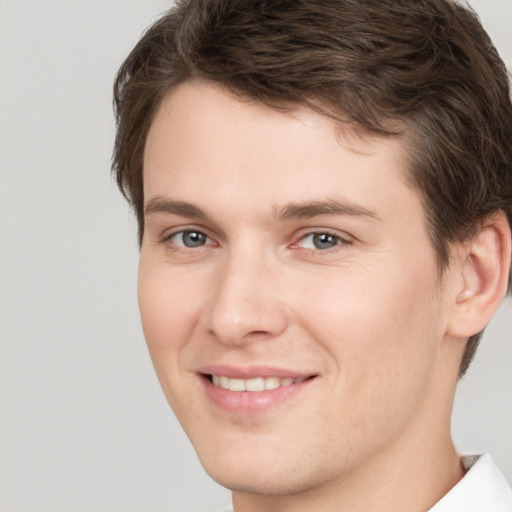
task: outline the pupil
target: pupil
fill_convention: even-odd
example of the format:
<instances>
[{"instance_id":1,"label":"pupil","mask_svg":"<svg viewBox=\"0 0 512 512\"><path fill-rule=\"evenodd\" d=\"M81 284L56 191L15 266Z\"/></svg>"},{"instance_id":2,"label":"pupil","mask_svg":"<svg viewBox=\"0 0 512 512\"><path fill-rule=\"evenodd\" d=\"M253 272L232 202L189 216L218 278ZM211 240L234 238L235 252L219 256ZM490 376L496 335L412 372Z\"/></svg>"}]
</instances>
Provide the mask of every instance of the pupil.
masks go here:
<instances>
[{"instance_id":1,"label":"pupil","mask_svg":"<svg viewBox=\"0 0 512 512\"><path fill-rule=\"evenodd\" d=\"M183 233L183 242L186 247L197 247L202 245L205 243L206 237L204 234L198 232L188 231Z\"/></svg>"},{"instance_id":2,"label":"pupil","mask_svg":"<svg viewBox=\"0 0 512 512\"><path fill-rule=\"evenodd\" d=\"M315 234L313 237L313 243L317 249L327 249L336 246L338 242L336 237L332 235L325 233L320 234Z\"/></svg>"}]
</instances>

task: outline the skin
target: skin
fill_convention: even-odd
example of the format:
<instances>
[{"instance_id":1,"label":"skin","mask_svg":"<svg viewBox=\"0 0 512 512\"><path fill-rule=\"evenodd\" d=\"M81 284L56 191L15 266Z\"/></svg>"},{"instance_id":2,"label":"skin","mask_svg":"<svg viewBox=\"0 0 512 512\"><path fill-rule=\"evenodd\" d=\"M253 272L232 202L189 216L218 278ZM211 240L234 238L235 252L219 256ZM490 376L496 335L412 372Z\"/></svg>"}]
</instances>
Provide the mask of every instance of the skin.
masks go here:
<instances>
[{"instance_id":1,"label":"skin","mask_svg":"<svg viewBox=\"0 0 512 512\"><path fill-rule=\"evenodd\" d=\"M355 136L348 127L342 132L330 120L304 108L283 114L261 104L240 100L204 82L188 82L172 90L163 100L148 134L144 163L144 187L147 212L139 269L139 302L145 336L164 393L195 448L206 471L221 484L233 490L235 512L287 510L428 511L463 475L450 434L450 412L466 333L452 334L454 303L465 287L460 264L448 269L441 278L425 226L424 212L418 194L406 184L406 153L399 139ZM258 414L238 414L221 410L206 396L200 369L215 363L239 367L268 366L295 370L314 377L298 394ZM203 245L185 247L182 230L204 233ZM314 234L329 233L332 244L316 248ZM318 203L341 206L335 213L319 213ZM308 210L289 207L314 203Z\"/></svg>"}]
</instances>

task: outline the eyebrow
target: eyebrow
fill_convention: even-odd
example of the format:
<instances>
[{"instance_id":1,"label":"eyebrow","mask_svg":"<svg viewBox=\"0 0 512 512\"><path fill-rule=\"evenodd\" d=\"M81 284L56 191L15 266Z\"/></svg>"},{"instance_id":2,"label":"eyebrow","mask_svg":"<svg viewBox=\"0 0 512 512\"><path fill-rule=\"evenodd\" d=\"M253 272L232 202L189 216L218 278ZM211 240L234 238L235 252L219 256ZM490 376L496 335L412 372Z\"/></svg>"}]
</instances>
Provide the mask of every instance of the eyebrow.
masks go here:
<instances>
[{"instance_id":1,"label":"eyebrow","mask_svg":"<svg viewBox=\"0 0 512 512\"><path fill-rule=\"evenodd\" d=\"M162 213L173 214L186 217L191 217L201 219L208 218L205 212L199 208L187 202L177 201L161 197L156 197L149 200L146 204L144 210L144 214L147 215L158 213Z\"/></svg>"},{"instance_id":2,"label":"eyebrow","mask_svg":"<svg viewBox=\"0 0 512 512\"><path fill-rule=\"evenodd\" d=\"M377 220L381 220L377 213L362 206L353 203L349 201L342 201L330 199L323 201L311 201L300 203L292 203L282 206L274 206L273 219L276 222L297 219L305 219L323 215L338 215L360 217L365 217ZM198 207L190 203L161 197L156 197L149 200L145 205L144 212L145 216L157 213L164 213L199 219L207 219L208 215Z\"/></svg>"},{"instance_id":3,"label":"eyebrow","mask_svg":"<svg viewBox=\"0 0 512 512\"><path fill-rule=\"evenodd\" d=\"M377 220L381 220L377 213L362 206L353 203L349 201L331 200L298 203L294 203L280 207L275 208L274 217L277 221L281 220L304 219L322 215L338 215L360 217L366 217Z\"/></svg>"}]
</instances>

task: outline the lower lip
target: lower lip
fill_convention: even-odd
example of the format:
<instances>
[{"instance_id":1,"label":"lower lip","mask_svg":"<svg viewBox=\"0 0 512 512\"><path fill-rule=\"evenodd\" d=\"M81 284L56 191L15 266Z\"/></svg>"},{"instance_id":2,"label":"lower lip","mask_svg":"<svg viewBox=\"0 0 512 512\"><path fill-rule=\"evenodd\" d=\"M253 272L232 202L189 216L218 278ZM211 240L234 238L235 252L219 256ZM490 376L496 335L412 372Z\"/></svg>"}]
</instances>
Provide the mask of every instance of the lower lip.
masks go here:
<instances>
[{"instance_id":1,"label":"lower lip","mask_svg":"<svg viewBox=\"0 0 512 512\"><path fill-rule=\"evenodd\" d=\"M267 390L255 392L249 391L231 391L215 385L208 379L203 376L201 376L206 395L215 406L226 412L237 414L255 414L264 412L274 407L287 401L308 387L315 379L307 379L303 381L271 390Z\"/></svg>"}]
</instances>

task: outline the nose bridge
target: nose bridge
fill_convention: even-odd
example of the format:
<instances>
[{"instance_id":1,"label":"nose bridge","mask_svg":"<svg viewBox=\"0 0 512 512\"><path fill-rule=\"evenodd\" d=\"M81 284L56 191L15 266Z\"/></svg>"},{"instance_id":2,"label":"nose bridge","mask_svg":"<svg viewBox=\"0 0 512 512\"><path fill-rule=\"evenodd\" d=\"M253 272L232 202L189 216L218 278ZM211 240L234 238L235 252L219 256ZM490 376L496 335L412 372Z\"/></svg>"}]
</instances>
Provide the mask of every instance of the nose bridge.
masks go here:
<instances>
[{"instance_id":1,"label":"nose bridge","mask_svg":"<svg viewBox=\"0 0 512 512\"><path fill-rule=\"evenodd\" d=\"M220 341L225 344L241 344L253 339L269 338L277 336L286 328L287 320L286 309L279 299L278 291L276 287L277 275L277 270L271 259L267 257L262 247L256 247L252 244L248 244L244 247L233 249L227 254L218 268L218 272L214 280L206 315L207 328Z\"/></svg>"}]
</instances>

